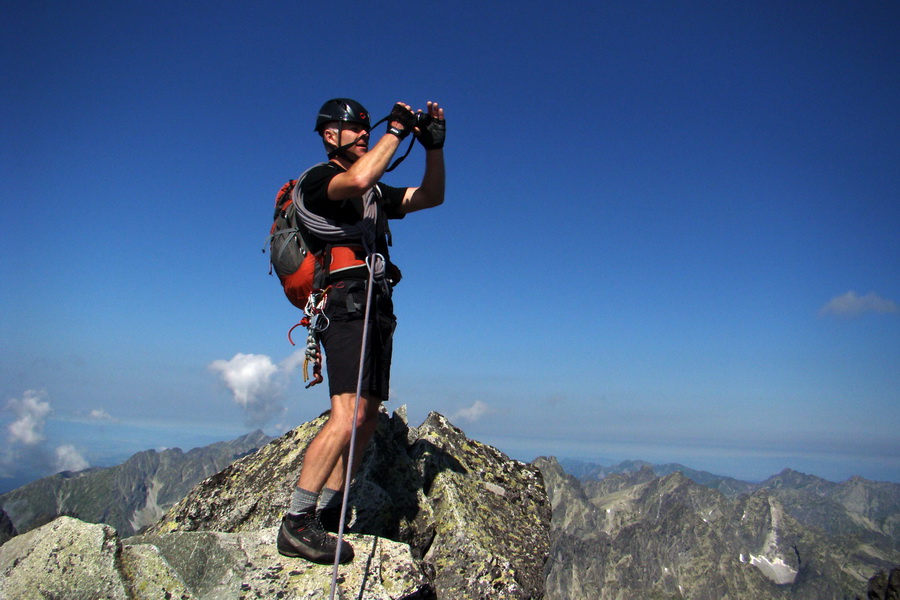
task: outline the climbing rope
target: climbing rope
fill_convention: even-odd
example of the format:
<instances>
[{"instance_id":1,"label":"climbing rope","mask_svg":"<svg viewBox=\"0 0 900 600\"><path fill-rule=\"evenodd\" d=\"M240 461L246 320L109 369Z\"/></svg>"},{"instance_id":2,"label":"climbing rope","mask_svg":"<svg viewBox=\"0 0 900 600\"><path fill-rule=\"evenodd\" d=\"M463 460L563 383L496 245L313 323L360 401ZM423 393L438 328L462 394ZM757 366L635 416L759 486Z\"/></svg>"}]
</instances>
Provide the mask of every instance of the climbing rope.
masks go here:
<instances>
[{"instance_id":1,"label":"climbing rope","mask_svg":"<svg viewBox=\"0 0 900 600\"><path fill-rule=\"evenodd\" d=\"M367 292L363 324L357 385L354 409L351 418L351 436L349 450L347 456L343 498L339 523L330 597L330 600L334 600L337 584L340 552L343 541L344 525L347 512L350 483L352 475L353 461L357 430L355 423L359 409L364 371L364 361L367 342L374 275L379 265L384 271L384 256L376 253L367 255L365 263L368 269Z\"/></svg>"}]
</instances>

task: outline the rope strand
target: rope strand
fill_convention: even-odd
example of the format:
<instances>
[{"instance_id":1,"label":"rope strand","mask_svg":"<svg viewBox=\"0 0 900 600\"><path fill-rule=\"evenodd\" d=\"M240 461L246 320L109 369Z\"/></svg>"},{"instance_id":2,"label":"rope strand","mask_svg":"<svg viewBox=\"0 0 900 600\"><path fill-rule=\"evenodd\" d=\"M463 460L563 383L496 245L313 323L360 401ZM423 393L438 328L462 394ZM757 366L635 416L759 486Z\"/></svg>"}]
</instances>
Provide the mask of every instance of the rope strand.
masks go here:
<instances>
[{"instance_id":1,"label":"rope strand","mask_svg":"<svg viewBox=\"0 0 900 600\"><path fill-rule=\"evenodd\" d=\"M346 468L343 497L339 522L330 596L330 600L334 600L337 585L340 553L343 540L344 528L348 504L349 491L352 471L357 429L355 423L360 405L364 367L365 352L367 342L372 294L376 265L380 260L383 265L384 259L382 255L376 253L366 256L366 265L369 272L367 284L367 296L364 317L355 403L352 417L350 446L346 463Z\"/></svg>"}]
</instances>

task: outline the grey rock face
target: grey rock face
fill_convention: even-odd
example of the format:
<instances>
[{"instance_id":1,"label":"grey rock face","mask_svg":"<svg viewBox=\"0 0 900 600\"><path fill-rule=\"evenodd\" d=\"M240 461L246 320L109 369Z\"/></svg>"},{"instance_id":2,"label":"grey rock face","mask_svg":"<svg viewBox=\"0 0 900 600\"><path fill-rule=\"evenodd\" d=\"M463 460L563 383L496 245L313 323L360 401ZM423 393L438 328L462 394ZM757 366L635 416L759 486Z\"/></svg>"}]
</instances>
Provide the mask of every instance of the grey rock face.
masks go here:
<instances>
[{"instance_id":1,"label":"grey rock face","mask_svg":"<svg viewBox=\"0 0 900 600\"><path fill-rule=\"evenodd\" d=\"M880 571L870 579L867 594L869 600L900 600L900 566L887 571Z\"/></svg>"},{"instance_id":2,"label":"grey rock face","mask_svg":"<svg viewBox=\"0 0 900 600\"><path fill-rule=\"evenodd\" d=\"M869 545L886 552L900 551L900 484L870 481L856 476L840 483L835 483L813 476L786 469L780 473L762 482L761 486L769 489L793 516L806 526L819 528L830 535L855 538L861 544Z\"/></svg>"},{"instance_id":3,"label":"grey rock face","mask_svg":"<svg viewBox=\"0 0 900 600\"><path fill-rule=\"evenodd\" d=\"M546 597L552 599L710 598L799 599L817 600L864 597L868 578L879 568L889 567L900 559L900 555L841 538L831 538L818 529L806 527L790 515L771 489L764 488L732 499L717 491L698 484L677 473L657 478L648 467L632 473L610 475L599 481L580 481L565 474L554 458L534 461L541 468L553 505L553 541L547 566Z\"/></svg>"},{"instance_id":4,"label":"grey rock face","mask_svg":"<svg viewBox=\"0 0 900 600\"><path fill-rule=\"evenodd\" d=\"M21 599L40 598L64 598L72 600L93 600L97 598L107 598L113 600L128 600L126 582L117 568L117 559L120 549L115 530L106 525L89 525L75 519L63 517L41 528L16 537L0 547L0 597Z\"/></svg>"}]
</instances>

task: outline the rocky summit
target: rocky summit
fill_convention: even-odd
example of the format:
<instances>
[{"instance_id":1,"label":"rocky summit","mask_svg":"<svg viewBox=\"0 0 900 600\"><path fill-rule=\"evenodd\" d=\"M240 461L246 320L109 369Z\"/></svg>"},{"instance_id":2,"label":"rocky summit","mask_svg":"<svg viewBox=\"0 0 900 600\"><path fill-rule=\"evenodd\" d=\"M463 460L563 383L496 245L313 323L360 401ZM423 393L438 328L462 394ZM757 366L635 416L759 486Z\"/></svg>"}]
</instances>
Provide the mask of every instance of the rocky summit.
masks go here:
<instances>
[{"instance_id":1,"label":"rocky summit","mask_svg":"<svg viewBox=\"0 0 900 600\"><path fill-rule=\"evenodd\" d=\"M384 413L348 496L350 519L346 540L354 546L356 559L340 568L336 597L381 600L539 599L544 597L543 567L549 553L551 506L538 468L510 459L494 448L471 440L439 414L432 413L420 427L410 427L402 411L391 416ZM0 549L0 598L210 598L328 598L333 568L279 556L274 544L278 524L287 506L303 460L303 450L324 422L325 415L292 431L200 483L146 533L122 540L111 527L64 517L8 541Z\"/></svg>"}]
</instances>

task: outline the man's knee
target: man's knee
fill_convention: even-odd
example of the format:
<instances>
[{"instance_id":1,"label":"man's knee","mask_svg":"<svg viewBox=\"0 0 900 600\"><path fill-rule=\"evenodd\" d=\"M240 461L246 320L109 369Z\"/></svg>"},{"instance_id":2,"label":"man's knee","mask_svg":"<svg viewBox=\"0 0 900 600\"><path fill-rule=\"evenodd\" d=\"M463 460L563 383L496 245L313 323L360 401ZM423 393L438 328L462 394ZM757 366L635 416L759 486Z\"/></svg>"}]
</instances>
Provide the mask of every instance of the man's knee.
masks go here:
<instances>
[{"instance_id":1,"label":"man's knee","mask_svg":"<svg viewBox=\"0 0 900 600\"><path fill-rule=\"evenodd\" d=\"M372 425L377 422L381 399L374 398L360 397L359 407L354 416L354 410L356 406L356 398L355 394L343 394L332 398L333 407L329 420L334 421L333 425L345 428L349 431L354 427L359 428Z\"/></svg>"}]
</instances>

